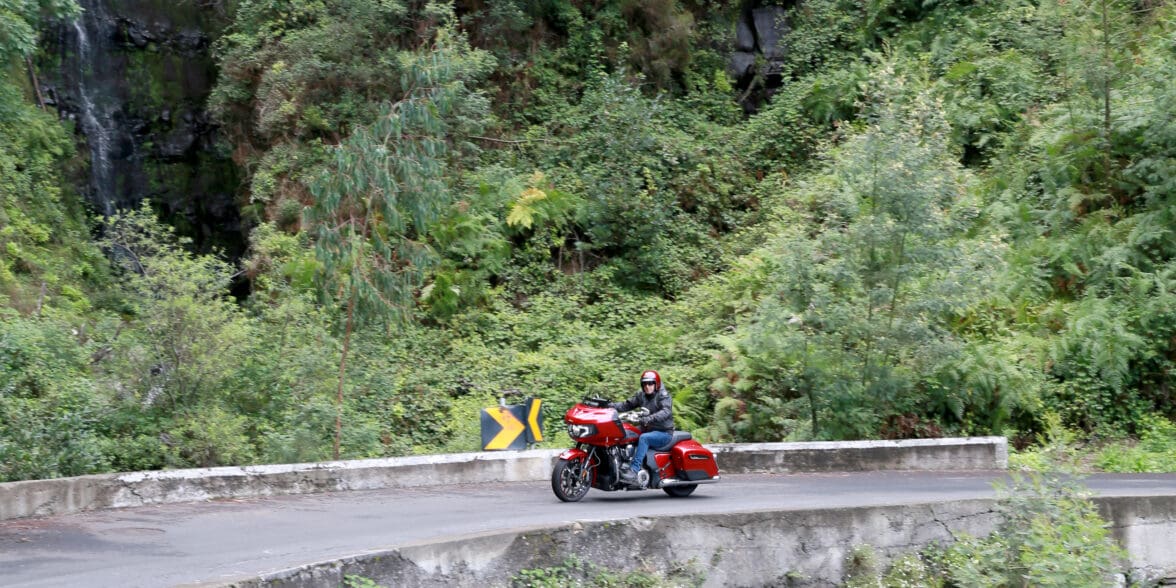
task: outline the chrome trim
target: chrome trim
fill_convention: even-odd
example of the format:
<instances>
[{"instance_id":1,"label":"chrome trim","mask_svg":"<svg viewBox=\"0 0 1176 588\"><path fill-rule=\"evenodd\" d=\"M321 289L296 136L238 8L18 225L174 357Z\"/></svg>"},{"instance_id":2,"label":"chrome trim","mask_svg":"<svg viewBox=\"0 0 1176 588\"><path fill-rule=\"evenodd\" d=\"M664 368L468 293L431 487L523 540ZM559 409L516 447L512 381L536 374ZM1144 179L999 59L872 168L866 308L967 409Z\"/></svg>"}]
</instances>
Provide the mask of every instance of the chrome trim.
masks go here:
<instances>
[{"instance_id":1,"label":"chrome trim","mask_svg":"<svg viewBox=\"0 0 1176 588\"><path fill-rule=\"evenodd\" d=\"M716 476L709 479L693 481L674 479L663 480L659 487L679 486L716 483L720 481L720 476Z\"/></svg>"}]
</instances>

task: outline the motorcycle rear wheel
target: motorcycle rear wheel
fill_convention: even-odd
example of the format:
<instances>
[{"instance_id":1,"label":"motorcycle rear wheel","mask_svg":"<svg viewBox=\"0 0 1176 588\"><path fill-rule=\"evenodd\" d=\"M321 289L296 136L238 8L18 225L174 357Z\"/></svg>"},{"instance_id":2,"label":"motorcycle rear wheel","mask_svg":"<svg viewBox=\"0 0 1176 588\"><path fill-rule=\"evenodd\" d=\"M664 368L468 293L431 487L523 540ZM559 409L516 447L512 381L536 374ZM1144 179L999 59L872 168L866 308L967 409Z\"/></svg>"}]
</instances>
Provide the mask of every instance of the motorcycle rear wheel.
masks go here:
<instances>
[{"instance_id":1,"label":"motorcycle rear wheel","mask_svg":"<svg viewBox=\"0 0 1176 588\"><path fill-rule=\"evenodd\" d=\"M586 460L582 458L568 460L562 460L557 463L552 474L552 488L554 493L562 502L576 502L583 498L591 487L590 474L586 467Z\"/></svg>"},{"instance_id":2,"label":"motorcycle rear wheel","mask_svg":"<svg viewBox=\"0 0 1176 588\"><path fill-rule=\"evenodd\" d=\"M688 485L672 486L663 488L664 492L673 497L684 497L688 496L697 488L697 484L692 485Z\"/></svg>"}]
</instances>

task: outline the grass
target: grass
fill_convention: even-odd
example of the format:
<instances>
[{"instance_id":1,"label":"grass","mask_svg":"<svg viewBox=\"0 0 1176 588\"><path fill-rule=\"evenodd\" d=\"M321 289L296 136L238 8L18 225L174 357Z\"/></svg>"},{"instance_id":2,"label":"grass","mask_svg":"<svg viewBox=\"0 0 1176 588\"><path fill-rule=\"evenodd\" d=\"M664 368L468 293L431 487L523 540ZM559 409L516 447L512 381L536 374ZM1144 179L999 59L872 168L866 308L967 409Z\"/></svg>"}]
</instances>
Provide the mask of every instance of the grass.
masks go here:
<instances>
[{"instance_id":1,"label":"grass","mask_svg":"<svg viewBox=\"0 0 1176 588\"><path fill-rule=\"evenodd\" d=\"M1152 417L1146 421L1137 438L1116 438L1099 440L1085 439L1078 433L1065 429L1055 422L1051 423L1047 420L1047 432L1038 439L1038 445L1022 450L1010 452L1009 463L1011 470L1045 471L1061 465L1073 471L1085 473L1100 472L1125 473L1176 473L1176 423L1163 417Z\"/></svg>"}]
</instances>

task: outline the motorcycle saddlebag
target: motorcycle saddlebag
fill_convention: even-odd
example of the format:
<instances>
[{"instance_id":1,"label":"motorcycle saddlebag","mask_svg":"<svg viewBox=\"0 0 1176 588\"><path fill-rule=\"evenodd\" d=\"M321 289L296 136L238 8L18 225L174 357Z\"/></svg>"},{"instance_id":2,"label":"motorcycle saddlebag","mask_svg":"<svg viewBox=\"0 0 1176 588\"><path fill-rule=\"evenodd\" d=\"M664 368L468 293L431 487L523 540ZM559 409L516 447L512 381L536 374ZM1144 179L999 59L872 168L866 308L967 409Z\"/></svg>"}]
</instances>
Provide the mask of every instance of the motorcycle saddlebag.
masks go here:
<instances>
[{"instance_id":1,"label":"motorcycle saddlebag","mask_svg":"<svg viewBox=\"0 0 1176 588\"><path fill-rule=\"evenodd\" d=\"M679 443L672 448L671 453L678 470L678 478L686 480L704 480L713 478L718 475L717 465L711 452L707 450L694 440L688 440Z\"/></svg>"}]
</instances>

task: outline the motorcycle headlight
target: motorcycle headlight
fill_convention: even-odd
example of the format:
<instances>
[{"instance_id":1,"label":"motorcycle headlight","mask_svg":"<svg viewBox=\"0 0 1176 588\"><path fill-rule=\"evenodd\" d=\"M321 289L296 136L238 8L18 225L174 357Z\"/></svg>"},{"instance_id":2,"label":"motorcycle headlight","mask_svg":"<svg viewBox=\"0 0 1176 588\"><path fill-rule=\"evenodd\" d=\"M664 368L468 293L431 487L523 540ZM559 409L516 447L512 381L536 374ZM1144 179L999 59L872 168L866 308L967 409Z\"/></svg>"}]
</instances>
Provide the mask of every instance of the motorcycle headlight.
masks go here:
<instances>
[{"instance_id":1,"label":"motorcycle headlight","mask_svg":"<svg viewBox=\"0 0 1176 588\"><path fill-rule=\"evenodd\" d=\"M566 427L570 438L577 439L590 436L595 434L596 430L594 425L582 424L570 424Z\"/></svg>"}]
</instances>

